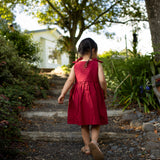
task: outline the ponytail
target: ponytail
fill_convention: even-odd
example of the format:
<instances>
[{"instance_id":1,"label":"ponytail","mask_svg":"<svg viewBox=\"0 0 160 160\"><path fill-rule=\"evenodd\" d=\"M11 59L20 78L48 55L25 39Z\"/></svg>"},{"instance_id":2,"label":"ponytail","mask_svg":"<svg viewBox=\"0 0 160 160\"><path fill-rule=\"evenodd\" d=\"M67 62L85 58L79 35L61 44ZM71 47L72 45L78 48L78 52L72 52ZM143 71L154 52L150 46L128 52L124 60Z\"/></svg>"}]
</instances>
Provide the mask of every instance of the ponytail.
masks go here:
<instances>
[{"instance_id":1,"label":"ponytail","mask_svg":"<svg viewBox=\"0 0 160 160\"><path fill-rule=\"evenodd\" d=\"M88 41L90 50L90 56L88 60L85 64L85 67L86 69L90 60L91 58L92 60L92 47L90 41Z\"/></svg>"}]
</instances>

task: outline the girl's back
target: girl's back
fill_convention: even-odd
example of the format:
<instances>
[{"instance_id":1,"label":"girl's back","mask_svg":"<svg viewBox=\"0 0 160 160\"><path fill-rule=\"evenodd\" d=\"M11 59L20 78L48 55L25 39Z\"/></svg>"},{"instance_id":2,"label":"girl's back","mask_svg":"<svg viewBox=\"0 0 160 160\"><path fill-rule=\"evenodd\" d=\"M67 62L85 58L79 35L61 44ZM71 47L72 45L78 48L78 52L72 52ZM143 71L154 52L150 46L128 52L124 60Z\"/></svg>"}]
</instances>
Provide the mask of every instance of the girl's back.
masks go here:
<instances>
[{"instance_id":1,"label":"girl's back","mask_svg":"<svg viewBox=\"0 0 160 160\"><path fill-rule=\"evenodd\" d=\"M80 61L76 62L74 67L76 82L84 82L84 81L88 82L86 81L91 82L98 82L98 60L96 59L92 59L94 60L89 61L87 65L87 67L85 67L86 63L86 61Z\"/></svg>"},{"instance_id":2,"label":"girl's back","mask_svg":"<svg viewBox=\"0 0 160 160\"><path fill-rule=\"evenodd\" d=\"M75 83L72 88L70 92L69 104L68 113L68 122L69 124L88 125L98 125L107 124L108 122L107 116L105 103L104 100L104 94L102 89L99 83L98 76L98 60L95 58L88 62L87 67L85 67L86 65L86 61L78 61L81 59L78 59L75 63L74 67L75 77Z\"/></svg>"}]
</instances>

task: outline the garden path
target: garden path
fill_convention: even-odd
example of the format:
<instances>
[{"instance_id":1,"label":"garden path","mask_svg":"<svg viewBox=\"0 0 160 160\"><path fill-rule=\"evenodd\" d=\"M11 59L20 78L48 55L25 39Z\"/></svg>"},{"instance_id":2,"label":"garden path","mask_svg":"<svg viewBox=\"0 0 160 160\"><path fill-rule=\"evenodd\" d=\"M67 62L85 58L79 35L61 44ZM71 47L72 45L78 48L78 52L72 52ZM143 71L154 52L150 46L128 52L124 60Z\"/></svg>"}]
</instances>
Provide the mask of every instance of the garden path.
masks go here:
<instances>
[{"instance_id":1,"label":"garden path","mask_svg":"<svg viewBox=\"0 0 160 160\"><path fill-rule=\"evenodd\" d=\"M21 113L21 133L24 140L18 148L26 154L20 155L15 160L92 160L93 157L82 154L80 150L83 144L80 131L80 127L76 125L67 125L67 108L69 93L65 100L64 104L58 104L57 99L66 80L66 77L62 76L55 75L51 75L49 95L47 99L40 99L35 101L31 109L25 111ZM133 111L127 111L123 112L119 109L115 109L111 107L108 107L109 124L102 127L99 141L100 147L104 153L105 157L105 160L143 160L150 159L150 155L146 151L144 147L143 135L143 131L139 128L131 128L129 121L126 117L132 112L132 117L128 117L134 120ZM110 94L106 104L110 104L112 97Z\"/></svg>"}]
</instances>

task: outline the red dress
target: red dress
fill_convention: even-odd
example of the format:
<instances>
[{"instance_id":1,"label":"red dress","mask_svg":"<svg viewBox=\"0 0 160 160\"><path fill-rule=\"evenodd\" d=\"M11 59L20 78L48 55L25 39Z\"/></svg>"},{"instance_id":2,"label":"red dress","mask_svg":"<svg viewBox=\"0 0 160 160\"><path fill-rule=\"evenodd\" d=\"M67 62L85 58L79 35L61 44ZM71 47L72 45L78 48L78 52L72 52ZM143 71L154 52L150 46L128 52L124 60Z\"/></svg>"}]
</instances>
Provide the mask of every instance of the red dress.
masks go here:
<instances>
[{"instance_id":1,"label":"red dress","mask_svg":"<svg viewBox=\"0 0 160 160\"><path fill-rule=\"evenodd\" d=\"M75 63L74 67L75 77L75 83L72 88L70 92L69 104L68 109L68 124L87 125L101 125L108 124L108 120L106 107L104 99L104 94L102 89L100 86L98 78L98 61L102 63L104 62L98 60L95 58L88 62L87 68L85 68L85 65L86 61L78 61L82 59L83 58L79 58Z\"/></svg>"}]
</instances>

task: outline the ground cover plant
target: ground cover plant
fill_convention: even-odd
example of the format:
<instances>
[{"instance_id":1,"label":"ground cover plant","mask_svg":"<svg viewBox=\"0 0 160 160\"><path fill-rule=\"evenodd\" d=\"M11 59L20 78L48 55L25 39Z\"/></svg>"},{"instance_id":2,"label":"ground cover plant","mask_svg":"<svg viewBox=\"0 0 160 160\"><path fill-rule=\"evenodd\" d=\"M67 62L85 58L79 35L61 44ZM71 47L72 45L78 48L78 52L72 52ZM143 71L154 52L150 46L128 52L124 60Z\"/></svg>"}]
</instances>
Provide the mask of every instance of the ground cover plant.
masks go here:
<instances>
[{"instance_id":1,"label":"ground cover plant","mask_svg":"<svg viewBox=\"0 0 160 160\"><path fill-rule=\"evenodd\" d=\"M0 159L8 159L14 156L17 151L13 151L13 147L11 151L12 144L16 141L20 141L19 118L19 114L21 110L25 110L26 107L30 107L32 105L33 101L36 97L46 97L46 92L48 88L48 80L46 77L39 75L39 70L34 66L27 61L24 57L20 57L14 43L10 40L5 38L4 36L0 35L0 91Z\"/></svg>"},{"instance_id":2,"label":"ground cover plant","mask_svg":"<svg viewBox=\"0 0 160 160\"><path fill-rule=\"evenodd\" d=\"M153 109L159 109L159 105L153 91L151 82L152 72L150 65L153 61L153 55L143 55L131 56L133 55L127 56L121 55L116 52L111 51L99 56L99 58L104 62L103 65L106 78L108 85L108 87L113 89L114 91L114 96L119 98L119 103L123 105L125 109L132 104L136 104L131 106L136 106L138 105L140 109L143 109L146 113Z\"/></svg>"},{"instance_id":3,"label":"ground cover plant","mask_svg":"<svg viewBox=\"0 0 160 160\"><path fill-rule=\"evenodd\" d=\"M9 25L9 26L5 23L4 23L0 30L0 35L1 35L7 39L5 40L11 41L13 43L14 47L16 50L18 55L23 58L28 62L31 63L35 62L35 63L39 61L40 60L38 55L39 49L39 44L32 41L31 36L31 34L28 34L24 32L21 32L17 25ZM0 20L0 23L2 23L4 22Z\"/></svg>"}]
</instances>

